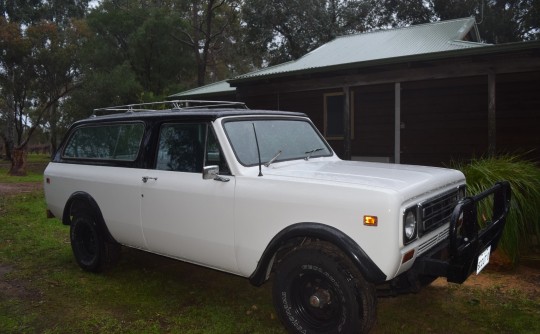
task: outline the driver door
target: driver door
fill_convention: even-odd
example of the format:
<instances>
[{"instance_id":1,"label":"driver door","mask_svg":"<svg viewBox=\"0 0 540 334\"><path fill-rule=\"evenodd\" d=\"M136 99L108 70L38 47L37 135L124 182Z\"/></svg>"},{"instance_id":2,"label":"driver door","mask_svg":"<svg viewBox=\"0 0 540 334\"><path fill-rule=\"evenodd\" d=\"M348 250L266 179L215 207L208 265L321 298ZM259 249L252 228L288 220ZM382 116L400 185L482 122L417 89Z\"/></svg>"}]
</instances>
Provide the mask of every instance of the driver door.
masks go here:
<instances>
[{"instance_id":1,"label":"driver door","mask_svg":"<svg viewBox=\"0 0 540 334\"><path fill-rule=\"evenodd\" d=\"M155 169L147 171L149 175L142 175L142 196L141 213L143 232L149 251L195 263L228 271L236 271L237 267L234 249L234 228L233 219L235 179L229 175L227 165L210 124L206 123L166 123L161 125L155 165ZM204 165L219 165L223 178L219 180L203 180L202 171Z\"/></svg>"}]
</instances>

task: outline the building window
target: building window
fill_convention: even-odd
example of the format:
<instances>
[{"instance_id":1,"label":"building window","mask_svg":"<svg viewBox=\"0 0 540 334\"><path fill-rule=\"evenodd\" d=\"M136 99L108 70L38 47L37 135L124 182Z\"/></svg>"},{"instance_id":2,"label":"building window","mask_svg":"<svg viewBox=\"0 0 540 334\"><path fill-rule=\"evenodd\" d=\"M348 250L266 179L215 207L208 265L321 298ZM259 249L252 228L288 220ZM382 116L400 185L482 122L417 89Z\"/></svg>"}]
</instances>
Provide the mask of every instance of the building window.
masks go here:
<instances>
[{"instance_id":1,"label":"building window","mask_svg":"<svg viewBox=\"0 0 540 334\"><path fill-rule=\"evenodd\" d=\"M324 134L327 139L342 139L345 137L344 120L345 94L341 92L333 93L324 94ZM353 99L351 94L350 110L351 138L352 140L354 132L353 127L354 122L353 113L354 108L352 104Z\"/></svg>"}]
</instances>

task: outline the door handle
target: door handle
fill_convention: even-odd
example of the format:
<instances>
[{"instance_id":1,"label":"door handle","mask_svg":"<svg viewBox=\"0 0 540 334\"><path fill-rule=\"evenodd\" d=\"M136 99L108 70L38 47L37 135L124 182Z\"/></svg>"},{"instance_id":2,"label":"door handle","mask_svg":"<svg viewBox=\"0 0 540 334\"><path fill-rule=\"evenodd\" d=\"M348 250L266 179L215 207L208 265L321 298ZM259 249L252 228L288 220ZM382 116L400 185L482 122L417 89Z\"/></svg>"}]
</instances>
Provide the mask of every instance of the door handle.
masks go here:
<instances>
[{"instance_id":1,"label":"door handle","mask_svg":"<svg viewBox=\"0 0 540 334\"><path fill-rule=\"evenodd\" d=\"M146 183L147 183L148 180L151 179L155 181L157 181L158 178L156 177L143 176L142 179L143 182Z\"/></svg>"}]
</instances>

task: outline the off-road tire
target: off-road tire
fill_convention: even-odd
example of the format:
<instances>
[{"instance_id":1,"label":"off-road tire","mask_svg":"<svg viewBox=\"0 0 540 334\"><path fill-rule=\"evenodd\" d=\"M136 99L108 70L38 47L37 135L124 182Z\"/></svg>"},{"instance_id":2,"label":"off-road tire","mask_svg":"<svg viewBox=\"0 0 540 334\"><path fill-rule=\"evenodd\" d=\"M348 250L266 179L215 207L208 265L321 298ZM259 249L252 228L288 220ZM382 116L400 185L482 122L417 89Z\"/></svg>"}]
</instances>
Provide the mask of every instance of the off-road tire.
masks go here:
<instances>
[{"instance_id":1,"label":"off-road tire","mask_svg":"<svg viewBox=\"0 0 540 334\"><path fill-rule=\"evenodd\" d=\"M107 241L105 237L98 227L94 217L89 211L84 211L76 214L71 221L70 234L70 238L73 254L78 264L83 270L91 272L101 272L115 263L119 258L121 246L114 242Z\"/></svg>"},{"instance_id":2,"label":"off-road tire","mask_svg":"<svg viewBox=\"0 0 540 334\"><path fill-rule=\"evenodd\" d=\"M367 333L373 326L376 319L376 294L374 286L366 281L347 258L337 249L331 245L323 242L318 242L293 250L283 258L276 269L273 287L273 302L279 318L289 332L326 334L333 333ZM312 297L315 301L329 299L315 307L312 303Z\"/></svg>"}]
</instances>

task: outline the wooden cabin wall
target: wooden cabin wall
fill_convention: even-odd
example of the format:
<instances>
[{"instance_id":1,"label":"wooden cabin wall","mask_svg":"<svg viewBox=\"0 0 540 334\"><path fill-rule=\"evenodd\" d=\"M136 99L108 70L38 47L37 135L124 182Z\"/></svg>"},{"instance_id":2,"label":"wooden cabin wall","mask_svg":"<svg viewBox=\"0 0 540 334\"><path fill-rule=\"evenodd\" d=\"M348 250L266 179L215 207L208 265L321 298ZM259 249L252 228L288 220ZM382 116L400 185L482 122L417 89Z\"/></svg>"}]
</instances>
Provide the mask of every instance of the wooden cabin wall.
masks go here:
<instances>
[{"instance_id":1,"label":"wooden cabin wall","mask_svg":"<svg viewBox=\"0 0 540 334\"><path fill-rule=\"evenodd\" d=\"M251 109L278 110L278 100L276 94L267 94L265 95L245 96L241 96L240 99L243 102Z\"/></svg>"},{"instance_id":2,"label":"wooden cabin wall","mask_svg":"<svg viewBox=\"0 0 540 334\"><path fill-rule=\"evenodd\" d=\"M496 96L497 130L496 135L497 139L496 148L499 153L521 154L528 158L536 161L540 163L540 71L536 72L520 73L496 75Z\"/></svg>"},{"instance_id":3,"label":"wooden cabin wall","mask_svg":"<svg viewBox=\"0 0 540 334\"><path fill-rule=\"evenodd\" d=\"M447 166L453 161L465 161L487 155L488 145L488 75L444 79L401 82L401 163L438 166ZM540 162L540 71L496 75L496 91L497 139L496 147L498 153L527 153L526 157ZM394 162L394 128L395 98L394 83L351 87L353 125L352 130L351 153L352 157L382 157ZM265 109L304 112L310 117L321 133L324 133L324 94L341 92L341 89L332 89L282 93L272 92L261 95L249 95L249 87L242 87L240 97L251 109ZM341 157L344 150L343 140L328 140L336 153Z\"/></svg>"},{"instance_id":4,"label":"wooden cabin wall","mask_svg":"<svg viewBox=\"0 0 540 334\"><path fill-rule=\"evenodd\" d=\"M452 160L459 161L482 156L487 152L488 144L488 107L487 76L477 76L448 79L419 81L402 83L401 100L401 163L438 166L448 165Z\"/></svg>"},{"instance_id":5,"label":"wooden cabin wall","mask_svg":"<svg viewBox=\"0 0 540 334\"><path fill-rule=\"evenodd\" d=\"M301 112L307 114L319 131L322 133L324 132L324 94L329 93L339 92L339 90L315 90L311 91L279 93L274 93L263 95L244 96L243 99L250 109L262 109L288 111ZM338 156L341 156L343 151L343 140L328 140L330 144Z\"/></svg>"}]
</instances>

